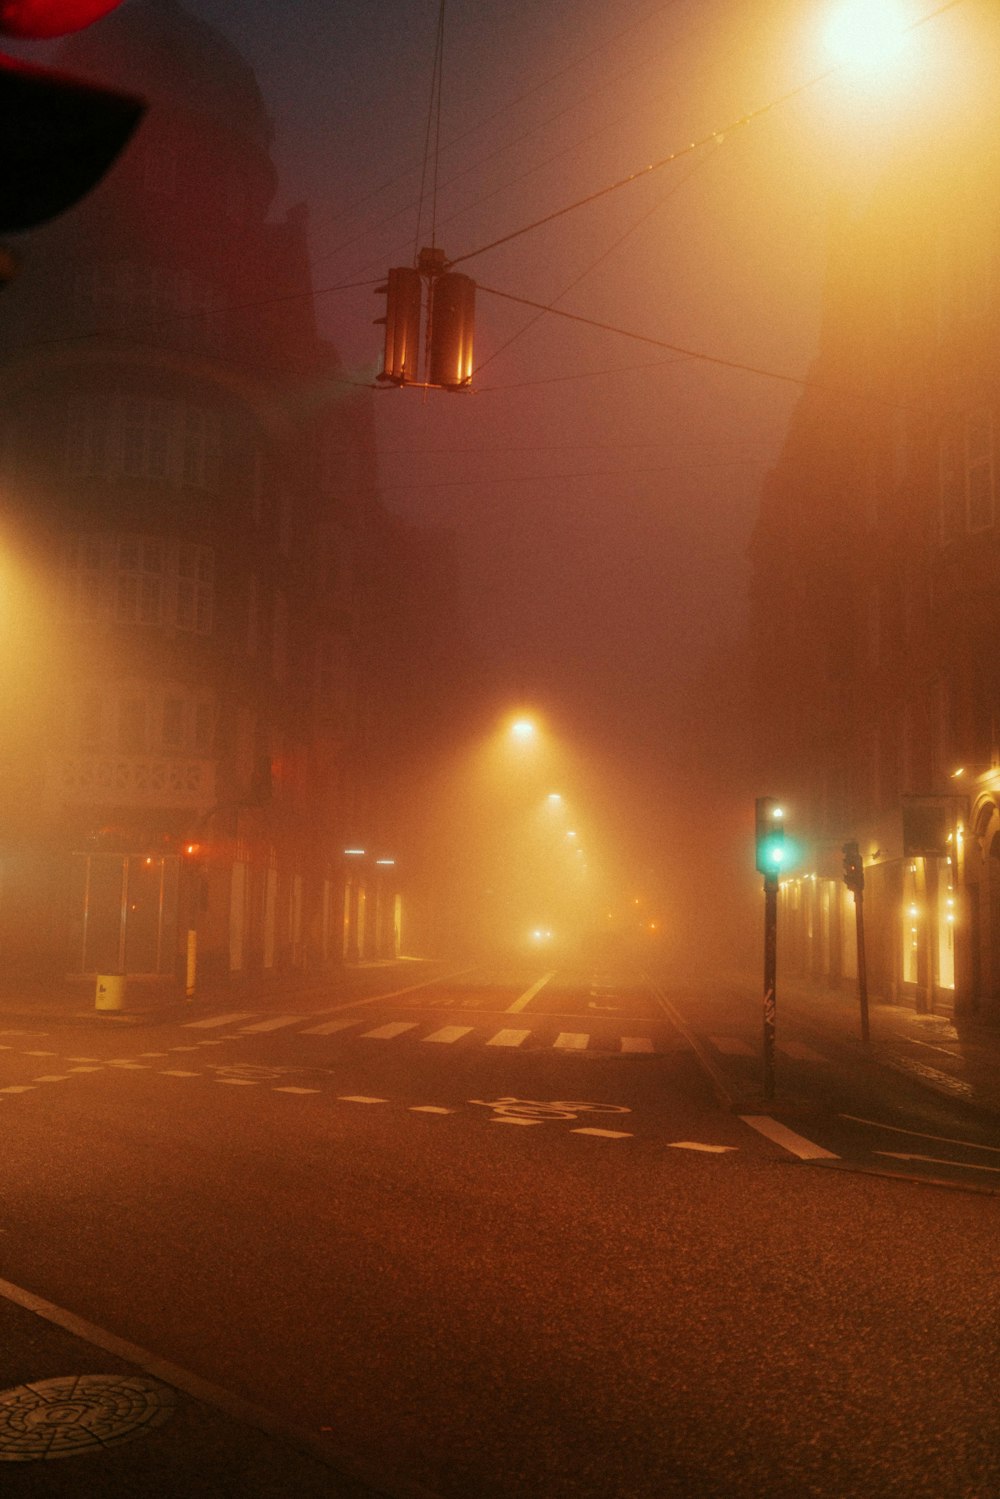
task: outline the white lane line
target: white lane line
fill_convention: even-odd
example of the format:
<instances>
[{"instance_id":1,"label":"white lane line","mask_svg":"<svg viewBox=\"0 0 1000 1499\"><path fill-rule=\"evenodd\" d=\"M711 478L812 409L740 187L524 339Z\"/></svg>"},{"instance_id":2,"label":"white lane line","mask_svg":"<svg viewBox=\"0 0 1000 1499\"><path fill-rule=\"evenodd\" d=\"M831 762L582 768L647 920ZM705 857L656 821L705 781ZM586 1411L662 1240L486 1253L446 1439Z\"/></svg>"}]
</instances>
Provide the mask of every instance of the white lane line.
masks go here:
<instances>
[{"instance_id":1,"label":"white lane line","mask_svg":"<svg viewBox=\"0 0 1000 1499\"><path fill-rule=\"evenodd\" d=\"M252 1033L269 1032L298 1023L311 1017L307 1015L282 1015L249 1025L240 1027L241 1033Z\"/></svg>"},{"instance_id":2,"label":"white lane line","mask_svg":"<svg viewBox=\"0 0 1000 1499\"><path fill-rule=\"evenodd\" d=\"M740 1115L741 1120L749 1126L800 1159L839 1159L836 1154L818 1145L793 1131L770 1116L760 1116Z\"/></svg>"},{"instance_id":3,"label":"white lane line","mask_svg":"<svg viewBox=\"0 0 1000 1499\"><path fill-rule=\"evenodd\" d=\"M446 1026L423 1038L424 1042L433 1042L445 1044L450 1044L471 1033L474 1027L452 1025Z\"/></svg>"},{"instance_id":4,"label":"white lane line","mask_svg":"<svg viewBox=\"0 0 1000 1499\"><path fill-rule=\"evenodd\" d=\"M944 1137L895 1126L879 1121L875 1121L842 1113L839 1117L846 1120L871 1126L881 1130L907 1135L915 1138L931 1140L940 1143L954 1144L964 1148L985 1151L996 1154L1000 1154L1000 1148L976 1143L951 1137Z\"/></svg>"},{"instance_id":5,"label":"white lane line","mask_svg":"<svg viewBox=\"0 0 1000 1499\"><path fill-rule=\"evenodd\" d=\"M513 1047L520 1046L531 1034L531 1030L501 1029L485 1043L490 1046Z\"/></svg>"},{"instance_id":6,"label":"white lane line","mask_svg":"<svg viewBox=\"0 0 1000 1499\"><path fill-rule=\"evenodd\" d=\"M131 1059L115 1059L107 1061L106 1065L121 1070L150 1070L149 1064L135 1061Z\"/></svg>"},{"instance_id":7,"label":"white lane line","mask_svg":"<svg viewBox=\"0 0 1000 1499\"><path fill-rule=\"evenodd\" d=\"M710 1153L724 1153L737 1150L737 1147L718 1145L687 1141L679 1141L675 1142L668 1142L668 1148L682 1149Z\"/></svg>"},{"instance_id":8,"label":"white lane line","mask_svg":"<svg viewBox=\"0 0 1000 1499\"><path fill-rule=\"evenodd\" d=\"M337 1101L345 1101L366 1104L375 1104L389 1102L387 1099L378 1097L354 1095L339 1095Z\"/></svg>"},{"instance_id":9,"label":"white lane line","mask_svg":"<svg viewBox=\"0 0 1000 1499\"><path fill-rule=\"evenodd\" d=\"M68 1072L72 1074L84 1074L98 1072L104 1069L97 1065L80 1065L69 1068Z\"/></svg>"},{"instance_id":10,"label":"white lane line","mask_svg":"<svg viewBox=\"0 0 1000 1499\"><path fill-rule=\"evenodd\" d=\"M829 1059L803 1042L792 1040L779 1046L778 1050L795 1060L826 1063Z\"/></svg>"},{"instance_id":11,"label":"white lane line","mask_svg":"<svg viewBox=\"0 0 1000 1499\"><path fill-rule=\"evenodd\" d=\"M1000 1173L1000 1167L959 1161L919 1154L908 1154L886 1151L873 1151L872 1154L899 1160L929 1163L937 1165L946 1165L959 1168L994 1173Z\"/></svg>"},{"instance_id":12,"label":"white lane line","mask_svg":"<svg viewBox=\"0 0 1000 1499\"><path fill-rule=\"evenodd\" d=\"M147 1058L161 1058L169 1055L169 1052L148 1052L139 1054L140 1057Z\"/></svg>"},{"instance_id":13,"label":"white lane line","mask_svg":"<svg viewBox=\"0 0 1000 1499\"><path fill-rule=\"evenodd\" d=\"M592 1136L617 1139L633 1137L631 1132L608 1130L592 1127L582 1127L573 1129L569 1132Z\"/></svg>"},{"instance_id":14,"label":"white lane line","mask_svg":"<svg viewBox=\"0 0 1000 1499\"><path fill-rule=\"evenodd\" d=\"M329 1035L362 1023L361 1019L356 1017L351 1019L342 1019L329 1022L303 1030L302 1035Z\"/></svg>"},{"instance_id":15,"label":"white lane line","mask_svg":"<svg viewBox=\"0 0 1000 1499\"><path fill-rule=\"evenodd\" d=\"M57 1052L46 1050L30 1050L21 1053L26 1056L39 1057L49 1057L56 1056Z\"/></svg>"},{"instance_id":16,"label":"white lane line","mask_svg":"<svg viewBox=\"0 0 1000 1499\"><path fill-rule=\"evenodd\" d=\"M588 1033L559 1033L554 1043L555 1048L571 1050L582 1050L587 1047L590 1038Z\"/></svg>"},{"instance_id":17,"label":"white lane line","mask_svg":"<svg viewBox=\"0 0 1000 1499\"><path fill-rule=\"evenodd\" d=\"M176 1069L163 1069L159 1075L175 1077L196 1077L201 1075L198 1072Z\"/></svg>"},{"instance_id":18,"label":"white lane line","mask_svg":"<svg viewBox=\"0 0 1000 1499\"><path fill-rule=\"evenodd\" d=\"M284 1093L300 1095L316 1094L322 1091L320 1089L291 1086L277 1086L272 1090Z\"/></svg>"},{"instance_id":19,"label":"white lane line","mask_svg":"<svg viewBox=\"0 0 1000 1499\"><path fill-rule=\"evenodd\" d=\"M754 1049L748 1042L741 1038L722 1036L710 1035L708 1039L717 1050L725 1055L744 1056L751 1056L755 1054Z\"/></svg>"},{"instance_id":20,"label":"white lane line","mask_svg":"<svg viewBox=\"0 0 1000 1499\"><path fill-rule=\"evenodd\" d=\"M418 1022L394 1022L374 1029L361 1034L363 1038L374 1039L392 1039L417 1027Z\"/></svg>"},{"instance_id":21,"label":"white lane line","mask_svg":"<svg viewBox=\"0 0 1000 1499\"><path fill-rule=\"evenodd\" d=\"M44 1083L68 1080L66 1075L44 1075L32 1079L33 1083Z\"/></svg>"},{"instance_id":22,"label":"white lane line","mask_svg":"<svg viewBox=\"0 0 1000 1499\"><path fill-rule=\"evenodd\" d=\"M507 1007L506 1013L517 1013L525 1009L532 999L555 975L555 969L545 975Z\"/></svg>"},{"instance_id":23,"label":"white lane line","mask_svg":"<svg viewBox=\"0 0 1000 1499\"><path fill-rule=\"evenodd\" d=\"M636 1037L626 1036L621 1038L621 1049L623 1053L653 1053L654 1047L652 1039L645 1037Z\"/></svg>"},{"instance_id":24,"label":"white lane line","mask_svg":"<svg viewBox=\"0 0 1000 1499\"><path fill-rule=\"evenodd\" d=\"M26 1085L12 1085L0 1088L0 1094L18 1094L33 1090L33 1083Z\"/></svg>"},{"instance_id":25,"label":"white lane line","mask_svg":"<svg viewBox=\"0 0 1000 1499\"><path fill-rule=\"evenodd\" d=\"M414 1112L419 1112L442 1115L448 1115L457 1111L453 1109L439 1106L425 1105L421 1106L410 1106L409 1111Z\"/></svg>"}]
</instances>

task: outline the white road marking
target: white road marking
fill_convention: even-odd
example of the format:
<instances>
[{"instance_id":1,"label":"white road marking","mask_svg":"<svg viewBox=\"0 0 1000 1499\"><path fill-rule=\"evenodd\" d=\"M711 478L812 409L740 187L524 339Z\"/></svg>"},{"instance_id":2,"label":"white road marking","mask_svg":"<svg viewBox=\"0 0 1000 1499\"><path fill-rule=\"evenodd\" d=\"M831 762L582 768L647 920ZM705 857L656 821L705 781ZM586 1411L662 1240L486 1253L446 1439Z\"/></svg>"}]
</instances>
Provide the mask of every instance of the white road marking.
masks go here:
<instances>
[{"instance_id":1,"label":"white road marking","mask_svg":"<svg viewBox=\"0 0 1000 1499\"><path fill-rule=\"evenodd\" d=\"M22 1055L37 1057L48 1057L57 1056L56 1052L48 1050L29 1050L23 1052Z\"/></svg>"},{"instance_id":2,"label":"white road marking","mask_svg":"<svg viewBox=\"0 0 1000 1499\"><path fill-rule=\"evenodd\" d=\"M1000 1167L958 1161L918 1154L908 1154L885 1151L873 1151L873 1154L885 1157L907 1161L930 1163L937 1165L946 1165L959 1168L994 1173L1000 1173Z\"/></svg>"},{"instance_id":3,"label":"white road marking","mask_svg":"<svg viewBox=\"0 0 1000 1499\"><path fill-rule=\"evenodd\" d=\"M301 1034L308 1035L329 1035L362 1023L359 1017L351 1019L342 1019L324 1023L304 1030Z\"/></svg>"},{"instance_id":4,"label":"white road marking","mask_svg":"<svg viewBox=\"0 0 1000 1499\"><path fill-rule=\"evenodd\" d=\"M174 1069L163 1069L159 1075L175 1077L196 1077L202 1075L196 1072Z\"/></svg>"},{"instance_id":5,"label":"white road marking","mask_svg":"<svg viewBox=\"0 0 1000 1499\"><path fill-rule=\"evenodd\" d=\"M258 1080L254 1079L216 1076L214 1080L220 1084L238 1086L258 1086Z\"/></svg>"},{"instance_id":6,"label":"white road marking","mask_svg":"<svg viewBox=\"0 0 1000 1499\"><path fill-rule=\"evenodd\" d=\"M718 1051L726 1055L751 1056L755 1054L754 1049L748 1042L741 1038L711 1035L708 1038Z\"/></svg>"},{"instance_id":7,"label":"white road marking","mask_svg":"<svg viewBox=\"0 0 1000 1499\"><path fill-rule=\"evenodd\" d=\"M559 1033L554 1043L555 1048L571 1050L581 1050L587 1047L590 1038L588 1033Z\"/></svg>"},{"instance_id":8,"label":"white road marking","mask_svg":"<svg viewBox=\"0 0 1000 1499\"><path fill-rule=\"evenodd\" d=\"M22 1093L33 1090L33 1084L27 1085L12 1085L0 1088L0 1094L15 1094Z\"/></svg>"},{"instance_id":9,"label":"white road marking","mask_svg":"<svg viewBox=\"0 0 1000 1499\"><path fill-rule=\"evenodd\" d=\"M135 1061L131 1059L115 1059L106 1061L106 1065L115 1067L121 1070L150 1070L148 1064Z\"/></svg>"},{"instance_id":10,"label":"white road marking","mask_svg":"<svg viewBox=\"0 0 1000 1499\"><path fill-rule=\"evenodd\" d=\"M768 1138L800 1159L839 1159L837 1155L796 1133L770 1116L758 1116L740 1115L742 1121L758 1132Z\"/></svg>"},{"instance_id":11,"label":"white road marking","mask_svg":"<svg viewBox=\"0 0 1000 1499\"><path fill-rule=\"evenodd\" d=\"M274 1017L246 1026L240 1027L241 1033L252 1033L269 1032L295 1024L309 1018L307 1015L283 1015Z\"/></svg>"},{"instance_id":12,"label":"white road marking","mask_svg":"<svg viewBox=\"0 0 1000 1499\"><path fill-rule=\"evenodd\" d=\"M828 1059L803 1042L791 1040L778 1047L779 1051L796 1060L826 1063Z\"/></svg>"},{"instance_id":13,"label":"white road marking","mask_svg":"<svg viewBox=\"0 0 1000 1499\"><path fill-rule=\"evenodd\" d=\"M74 1057L68 1057L67 1060L74 1063L98 1063L102 1062L102 1059L91 1057L78 1056Z\"/></svg>"},{"instance_id":14,"label":"white road marking","mask_svg":"<svg viewBox=\"0 0 1000 1499\"><path fill-rule=\"evenodd\" d=\"M149 1052L138 1054L142 1057L147 1058L161 1058L169 1055L169 1052Z\"/></svg>"},{"instance_id":15,"label":"white road marking","mask_svg":"<svg viewBox=\"0 0 1000 1499\"><path fill-rule=\"evenodd\" d=\"M501 1029L485 1043L490 1046L513 1047L520 1046L531 1034L531 1030Z\"/></svg>"},{"instance_id":16,"label":"white road marking","mask_svg":"<svg viewBox=\"0 0 1000 1499\"><path fill-rule=\"evenodd\" d=\"M590 1127L582 1127L571 1130L570 1132L599 1137L620 1139L633 1137L631 1132L616 1131Z\"/></svg>"},{"instance_id":17,"label":"white road marking","mask_svg":"<svg viewBox=\"0 0 1000 1499\"><path fill-rule=\"evenodd\" d=\"M915 1138L926 1139L941 1143L954 1144L968 1149L981 1150L1000 1155L1000 1147L994 1147L958 1139L953 1137L943 1137L907 1129L878 1121L874 1121L847 1114L842 1114L838 1117L852 1122L856 1122L871 1126L880 1130L904 1134Z\"/></svg>"},{"instance_id":18,"label":"white road marking","mask_svg":"<svg viewBox=\"0 0 1000 1499\"><path fill-rule=\"evenodd\" d=\"M506 1013L517 1013L525 1009L532 999L555 975L555 969L545 975L530 988L520 996L507 1008Z\"/></svg>"},{"instance_id":19,"label":"white road marking","mask_svg":"<svg viewBox=\"0 0 1000 1499\"><path fill-rule=\"evenodd\" d=\"M410 1106L409 1112L419 1112L443 1115L447 1115L456 1112L454 1109L444 1107L427 1105L421 1106Z\"/></svg>"},{"instance_id":20,"label":"white road marking","mask_svg":"<svg viewBox=\"0 0 1000 1499\"><path fill-rule=\"evenodd\" d=\"M738 1148L734 1147L687 1141L668 1142L668 1148L683 1149L711 1153L722 1153L734 1151Z\"/></svg>"},{"instance_id":21,"label":"white road marking","mask_svg":"<svg viewBox=\"0 0 1000 1499\"><path fill-rule=\"evenodd\" d=\"M653 1053L654 1047L652 1039L645 1037L636 1037L626 1036L621 1038L621 1049L623 1053Z\"/></svg>"},{"instance_id":22,"label":"white road marking","mask_svg":"<svg viewBox=\"0 0 1000 1499\"><path fill-rule=\"evenodd\" d=\"M44 1075L34 1078L32 1083L46 1083L67 1080L67 1075Z\"/></svg>"},{"instance_id":23,"label":"white road marking","mask_svg":"<svg viewBox=\"0 0 1000 1499\"><path fill-rule=\"evenodd\" d=\"M367 1032L362 1033L363 1038L376 1039L392 1039L405 1032L417 1028L417 1022L394 1022L374 1029Z\"/></svg>"},{"instance_id":24,"label":"white road marking","mask_svg":"<svg viewBox=\"0 0 1000 1499\"><path fill-rule=\"evenodd\" d=\"M271 1091L277 1091L290 1094L302 1095L319 1093L321 1090L313 1088L308 1088L293 1086L277 1086Z\"/></svg>"},{"instance_id":25,"label":"white road marking","mask_svg":"<svg viewBox=\"0 0 1000 1499\"><path fill-rule=\"evenodd\" d=\"M540 1124L545 1121L538 1119L531 1119L520 1116L508 1115L493 1115L489 1122L511 1124L521 1126L528 1126Z\"/></svg>"},{"instance_id":26,"label":"white road marking","mask_svg":"<svg viewBox=\"0 0 1000 1499\"><path fill-rule=\"evenodd\" d=\"M451 1025L446 1026L423 1038L424 1042L433 1042L447 1044L452 1043L471 1032L473 1027Z\"/></svg>"},{"instance_id":27,"label":"white road marking","mask_svg":"<svg viewBox=\"0 0 1000 1499\"><path fill-rule=\"evenodd\" d=\"M376 1104L390 1101L384 1098L367 1096L345 1095L340 1095L337 1100L367 1104Z\"/></svg>"},{"instance_id":28,"label":"white road marking","mask_svg":"<svg viewBox=\"0 0 1000 1499\"><path fill-rule=\"evenodd\" d=\"M216 1028L236 1021L252 1019L257 1012L233 1012L206 1018L193 1022L185 1022L183 1028L206 1029Z\"/></svg>"},{"instance_id":29,"label":"white road marking","mask_svg":"<svg viewBox=\"0 0 1000 1499\"><path fill-rule=\"evenodd\" d=\"M102 1067L95 1065L78 1065L68 1069L71 1074L84 1074L102 1071Z\"/></svg>"}]
</instances>

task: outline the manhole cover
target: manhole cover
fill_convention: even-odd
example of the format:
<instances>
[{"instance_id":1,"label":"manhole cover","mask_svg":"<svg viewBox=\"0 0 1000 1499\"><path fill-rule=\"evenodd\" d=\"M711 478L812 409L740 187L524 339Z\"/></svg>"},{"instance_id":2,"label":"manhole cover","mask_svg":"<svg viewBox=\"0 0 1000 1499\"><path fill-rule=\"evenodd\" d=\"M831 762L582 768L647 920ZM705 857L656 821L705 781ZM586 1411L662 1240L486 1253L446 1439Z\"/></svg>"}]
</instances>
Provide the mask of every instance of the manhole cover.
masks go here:
<instances>
[{"instance_id":1,"label":"manhole cover","mask_svg":"<svg viewBox=\"0 0 1000 1499\"><path fill-rule=\"evenodd\" d=\"M0 1461L29 1461L67 1457L117 1445L139 1438L171 1417L175 1406L174 1394L167 1386L151 1380L115 1375L80 1375L44 1380L0 1392Z\"/></svg>"}]
</instances>

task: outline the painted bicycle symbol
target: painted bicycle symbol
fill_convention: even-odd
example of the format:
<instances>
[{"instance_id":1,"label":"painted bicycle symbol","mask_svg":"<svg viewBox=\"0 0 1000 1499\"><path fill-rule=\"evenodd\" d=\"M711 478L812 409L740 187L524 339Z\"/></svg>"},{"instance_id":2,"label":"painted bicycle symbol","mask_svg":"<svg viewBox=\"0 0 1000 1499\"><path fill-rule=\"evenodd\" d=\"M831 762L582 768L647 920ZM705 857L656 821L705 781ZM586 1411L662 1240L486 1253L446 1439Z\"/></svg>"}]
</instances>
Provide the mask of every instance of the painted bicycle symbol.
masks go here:
<instances>
[{"instance_id":1,"label":"painted bicycle symbol","mask_svg":"<svg viewBox=\"0 0 1000 1499\"><path fill-rule=\"evenodd\" d=\"M578 1101L548 1101L521 1099L511 1096L506 1096L491 1100L468 1100L472 1104L492 1109L494 1120L506 1120L524 1122L542 1122L546 1120L572 1120L585 1113L622 1114L632 1112L628 1107L601 1103Z\"/></svg>"}]
</instances>

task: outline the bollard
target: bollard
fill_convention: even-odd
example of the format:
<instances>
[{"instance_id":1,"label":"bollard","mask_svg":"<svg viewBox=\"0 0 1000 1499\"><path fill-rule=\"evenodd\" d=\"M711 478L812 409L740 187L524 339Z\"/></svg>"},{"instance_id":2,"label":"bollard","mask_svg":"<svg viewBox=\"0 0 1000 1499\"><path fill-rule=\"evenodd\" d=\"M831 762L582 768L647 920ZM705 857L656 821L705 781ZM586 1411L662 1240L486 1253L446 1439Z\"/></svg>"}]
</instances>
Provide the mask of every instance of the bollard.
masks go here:
<instances>
[{"instance_id":1,"label":"bollard","mask_svg":"<svg viewBox=\"0 0 1000 1499\"><path fill-rule=\"evenodd\" d=\"M126 988L126 979L124 973L97 975L95 1001L95 1008L100 1011L121 1011L124 1007Z\"/></svg>"}]
</instances>

